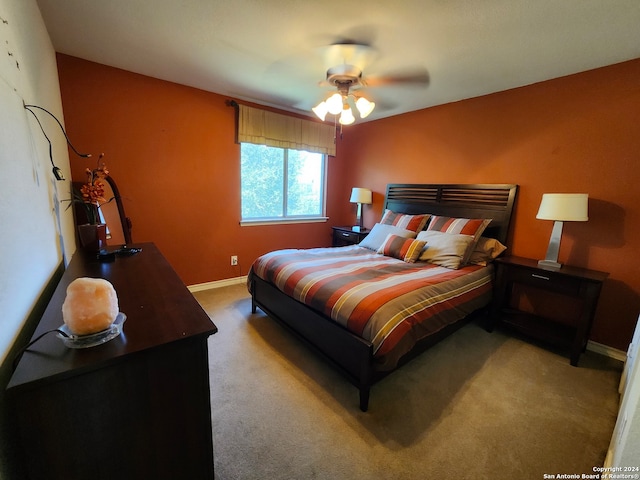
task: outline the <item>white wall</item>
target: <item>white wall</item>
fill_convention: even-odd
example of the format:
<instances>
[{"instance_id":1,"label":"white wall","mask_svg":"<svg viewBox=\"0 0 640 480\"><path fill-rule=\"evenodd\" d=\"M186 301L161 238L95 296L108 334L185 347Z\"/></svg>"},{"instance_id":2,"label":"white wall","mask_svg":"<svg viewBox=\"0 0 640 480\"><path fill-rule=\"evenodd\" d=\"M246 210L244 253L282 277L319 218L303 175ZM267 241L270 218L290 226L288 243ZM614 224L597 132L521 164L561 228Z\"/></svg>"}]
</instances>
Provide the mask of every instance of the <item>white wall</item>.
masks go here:
<instances>
[{"instance_id":1,"label":"white wall","mask_svg":"<svg viewBox=\"0 0 640 480\"><path fill-rule=\"evenodd\" d=\"M48 109L63 122L62 109L55 54L35 0L0 0L0 358L1 366L0 373L0 479L14 478L9 451L14 439L9 437L5 423L8 415L4 398L4 390L11 371L8 353L45 287L62 261L68 259L75 250L75 240L72 208L65 211L67 204L61 201L70 197L70 181L59 182L53 178L48 144L35 120L23 105L36 104ZM41 121L53 145L53 160L62 170L65 178L70 180L69 158L65 140L56 123L42 112Z\"/></svg>"},{"instance_id":2,"label":"white wall","mask_svg":"<svg viewBox=\"0 0 640 480\"><path fill-rule=\"evenodd\" d=\"M7 353L44 286L65 255L69 257L75 249L72 209L66 210L67 203L61 201L70 197L70 181L59 182L54 179L46 140L32 115L23 107L23 103L36 104L48 109L63 122L62 109L55 55L35 0L0 0L0 298L0 360L4 360ZM53 144L53 161L61 168L66 179L70 178L69 159L65 140L55 121L43 112L39 115L46 131Z\"/></svg>"},{"instance_id":3,"label":"white wall","mask_svg":"<svg viewBox=\"0 0 640 480\"><path fill-rule=\"evenodd\" d=\"M622 393L622 400L619 413L608 454L605 463L605 467L640 467L640 318L639 320L629 350L627 363L621 384L623 388ZM639 472L630 470L629 474L639 474Z\"/></svg>"}]
</instances>

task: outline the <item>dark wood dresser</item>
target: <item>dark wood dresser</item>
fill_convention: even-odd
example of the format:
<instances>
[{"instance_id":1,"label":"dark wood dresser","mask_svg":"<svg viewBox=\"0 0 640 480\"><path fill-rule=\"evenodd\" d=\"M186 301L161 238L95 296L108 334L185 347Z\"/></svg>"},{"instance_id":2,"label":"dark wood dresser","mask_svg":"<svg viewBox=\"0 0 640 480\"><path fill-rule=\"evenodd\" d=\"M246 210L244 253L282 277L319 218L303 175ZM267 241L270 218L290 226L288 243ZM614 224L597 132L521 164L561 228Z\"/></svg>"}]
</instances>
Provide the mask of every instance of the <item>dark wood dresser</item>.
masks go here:
<instances>
[{"instance_id":1,"label":"dark wood dresser","mask_svg":"<svg viewBox=\"0 0 640 480\"><path fill-rule=\"evenodd\" d=\"M7 392L17 428L19 450L30 479L193 479L214 479L207 339L218 330L153 243L133 245L143 250L132 256L117 256L113 262L101 262L80 252L76 253L61 280L32 338L63 325L61 309L69 282L82 276L108 279L113 284L118 295L120 311L128 315L121 335L105 344L85 349L73 349L66 347L56 333L47 334L28 349L21 358L8 385Z\"/></svg>"}]
</instances>

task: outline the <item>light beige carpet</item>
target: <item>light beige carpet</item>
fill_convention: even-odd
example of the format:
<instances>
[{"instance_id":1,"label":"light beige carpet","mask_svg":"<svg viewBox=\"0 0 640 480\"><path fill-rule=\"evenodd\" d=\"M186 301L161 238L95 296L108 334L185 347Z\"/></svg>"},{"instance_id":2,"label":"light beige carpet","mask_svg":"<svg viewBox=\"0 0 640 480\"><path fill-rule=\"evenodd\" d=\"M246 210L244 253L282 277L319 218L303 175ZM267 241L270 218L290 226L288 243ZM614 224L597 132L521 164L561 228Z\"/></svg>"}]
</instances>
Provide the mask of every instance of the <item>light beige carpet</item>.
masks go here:
<instances>
[{"instance_id":1,"label":"light beige carpet","mask_svg":"<svg viewBox=\"0 0 640 480\"><path fill-rule=\"evenodd\" d=\"M582 356L579 368L569 366L568 358L499 332L489 333L473 322L372 387L369 413L359 411L357 389L264 313L251 314L251 300L243 284L195 293L196 297L220 330L209 339L212 416L216 478L220 480L261 479L396 479L542 479L544 474L573 474L592 473L592 467L602 465L614 426L619 400L617 390L622 364L590 352Z\"/></svg>"}]
</instances>

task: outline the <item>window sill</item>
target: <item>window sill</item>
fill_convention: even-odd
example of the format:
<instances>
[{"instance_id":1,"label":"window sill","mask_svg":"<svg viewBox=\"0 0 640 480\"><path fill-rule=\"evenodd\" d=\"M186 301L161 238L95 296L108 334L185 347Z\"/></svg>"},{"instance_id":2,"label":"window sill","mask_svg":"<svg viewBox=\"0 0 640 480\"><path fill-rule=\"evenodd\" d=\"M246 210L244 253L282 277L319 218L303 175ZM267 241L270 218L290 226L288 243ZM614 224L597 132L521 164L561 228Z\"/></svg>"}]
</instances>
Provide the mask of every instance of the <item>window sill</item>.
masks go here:
<instances>
[{"instance_id":1,"label":"window sill","mask_svg":"<svg viewBox=\"0 0 640 480\"><path fill-rule=\"evenodd\" d=\"M289 224L312 223L318 223L327 222L329 218L327 217L296 217L294 218L278 218L270 219L248 220L242 220L240 223L241 226L252 226L275 225Z\"/></svg>"}]
</instances>

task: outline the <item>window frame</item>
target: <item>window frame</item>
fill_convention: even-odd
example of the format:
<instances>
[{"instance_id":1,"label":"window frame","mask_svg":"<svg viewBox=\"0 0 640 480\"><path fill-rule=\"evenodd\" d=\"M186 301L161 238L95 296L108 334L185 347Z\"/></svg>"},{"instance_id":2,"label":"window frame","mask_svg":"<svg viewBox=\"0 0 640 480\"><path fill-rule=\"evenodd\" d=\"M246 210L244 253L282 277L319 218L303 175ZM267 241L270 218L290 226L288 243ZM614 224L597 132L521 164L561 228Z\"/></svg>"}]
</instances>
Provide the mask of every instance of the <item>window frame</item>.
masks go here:
<instances>
[{"instance_id":1,"label":"window frame","mask_svg":"<svg viewBox=\"0 0 640 480\"><path fill-rule=\"evenodd\" d=\"M326 214L327 184L328 160L329 155L321 153L285 147L276 147L264 145L267 148L276 148L284 151L283 160L284 173L283 176L283 187L284 191L282 208L283 216L271 217L263 217L246 219L242 217L242 194L243 190L242 175L242 168L240 172L240 195L241 199L240 226L251 226L304 223L319 223L328 221ZM321 177L321 189L320 193L321 213L317 215L286 215L288 195L288 162L290 150L304 151L310 153L321 155L322 159ZM243 144L251 144L251 142L240 142L240 158Z\"/></svg>"}]
</instances>

